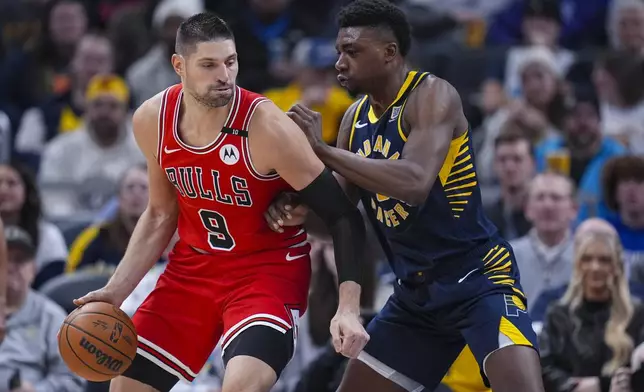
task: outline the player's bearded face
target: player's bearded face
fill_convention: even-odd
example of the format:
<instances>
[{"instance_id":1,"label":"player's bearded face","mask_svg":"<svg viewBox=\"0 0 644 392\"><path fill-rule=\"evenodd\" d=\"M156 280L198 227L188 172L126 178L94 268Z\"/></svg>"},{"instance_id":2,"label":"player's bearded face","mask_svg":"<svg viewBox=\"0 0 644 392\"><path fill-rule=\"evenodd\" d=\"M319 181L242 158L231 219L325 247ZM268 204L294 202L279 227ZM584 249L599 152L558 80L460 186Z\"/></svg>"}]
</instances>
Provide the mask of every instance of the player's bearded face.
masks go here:
<instances>
[{"instance_id":1,"label":"player's bearded face","mask_svg":"<svg viewBox=\"0 0 644 392\"><path fill-rule=\"evenodd\" d=\"M225 106L229 103L233 96L234 88L234 84L221 83L217 84L212 84L201 87L195 89L191 89L190 93L198 102L207 107L213 108Z\"/></svg>"}]
</instances>

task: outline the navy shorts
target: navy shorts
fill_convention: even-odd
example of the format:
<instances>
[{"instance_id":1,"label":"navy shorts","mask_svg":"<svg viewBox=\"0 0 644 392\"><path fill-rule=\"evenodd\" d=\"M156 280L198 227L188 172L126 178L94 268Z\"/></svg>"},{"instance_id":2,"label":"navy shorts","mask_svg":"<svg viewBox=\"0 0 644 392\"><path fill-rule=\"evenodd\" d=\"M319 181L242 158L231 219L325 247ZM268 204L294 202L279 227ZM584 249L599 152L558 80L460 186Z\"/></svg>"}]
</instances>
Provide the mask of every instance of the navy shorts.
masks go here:
<instances>
[{"instance_id":1,"label":"navy shorts","mask_svg":"<svg viewBox=\"0 0 644 392\"><path fill-rule=\"evenodd\" d=\"M490 245L473 260L461 261L459 268L430 282L420 277L411 281L397 281L394 286L394 293L381 311L368 326L367 330L371 338L359 359L379 373L410 391L433 391L462 353L471 350L485 385L489 384L482 369L485 359L497 349L512 345L524 345L538 349L537 338L527 311L527 301L520 287L519 273L510 244L503 242Z\"/></svg>"}]
</instances>

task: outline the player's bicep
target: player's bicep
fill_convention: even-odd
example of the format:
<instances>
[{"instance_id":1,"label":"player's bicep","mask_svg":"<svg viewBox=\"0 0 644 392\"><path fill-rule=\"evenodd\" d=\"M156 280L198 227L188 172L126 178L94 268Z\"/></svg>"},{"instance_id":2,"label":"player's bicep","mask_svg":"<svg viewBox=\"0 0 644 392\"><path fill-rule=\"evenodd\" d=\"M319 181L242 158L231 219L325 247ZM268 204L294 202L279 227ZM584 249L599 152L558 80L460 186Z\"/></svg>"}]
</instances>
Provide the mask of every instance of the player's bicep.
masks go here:
<instances>
[{"instance_id":1,"label":"player's bicep","mask_svg":"<svg viewBox=\"0 0 644 392\"><path fill-rule=\"evenodd\" d=\"M147 163L149 183L149 197L148 208L155 210L160 210L166 212L174 212L176 209L176 194L172 185L167 178L166 175L158 163L157 148L159 142L157 128L158 114L150 106L150 101L146 101L135 113L133 117L133 130L136 142L144 155Z\"/></svg>"},{"instance_id":2,"label":"player's bicep","mask_svg":"<svg viewBox=\"0 0 644 392\"><path fill-rule=\"evenodd\" d=\"M282 112L275 112L271 104L264 113L266 131L263 135L265 149L270 165L294 190L299 191L311 184L325 169L324 165L314 152L306 137L296 124Z\"/></svg>"},{"instance_id":3,"label":"player's bicep","mask_svg":"<svg viewBox=\"0 0 644 392\"><path fill-rule=\"evenodd\" d=\"M409 135L402 154L402 158L413 164L414 168L418 171L424 186L432 183L438 174L446 158L454 134L454 130L463 119L462 106L459 96L453 86L442 80L438 79L431 81L429 86L424 87L417 96L413 97L412 105L405 110L405 116L411 127Z\"/></svg>"}]
</instances>

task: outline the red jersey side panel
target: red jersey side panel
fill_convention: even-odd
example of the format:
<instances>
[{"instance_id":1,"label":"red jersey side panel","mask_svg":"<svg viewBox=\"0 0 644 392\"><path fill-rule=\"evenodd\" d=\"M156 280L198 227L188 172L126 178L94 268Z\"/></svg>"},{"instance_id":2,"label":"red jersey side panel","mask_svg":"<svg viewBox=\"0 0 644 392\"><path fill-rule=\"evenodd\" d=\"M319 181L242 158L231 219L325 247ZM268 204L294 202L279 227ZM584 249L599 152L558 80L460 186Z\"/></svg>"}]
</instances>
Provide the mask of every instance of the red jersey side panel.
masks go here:
<instances>
[{"instance_id":1,"label":"red jersey side panel","mask_svg":"<svg viewBox=\"0 0 644 392\"><path fill-rule=\"evenodd\" d=\"M263 215L273 200L283 191L292 191L291 187L277 175L263 175L257 172L253 166L248 145L248 127L254 111L267 99L258 94L236 87L231 108L224 128L216 139L205 147L193 147L181 140L178 127L183 91L181 85L175 85L166 90L160 112L159 163L177 192L179 203L178 227L180 240L199 250L218 255L232 254L239 255L274 249L286 248L304 243L307 236L301 227L286 227L283 233L273 232L265 221ZM252 132L262 132L260 128Z\"/></svg>"}]
</instances>

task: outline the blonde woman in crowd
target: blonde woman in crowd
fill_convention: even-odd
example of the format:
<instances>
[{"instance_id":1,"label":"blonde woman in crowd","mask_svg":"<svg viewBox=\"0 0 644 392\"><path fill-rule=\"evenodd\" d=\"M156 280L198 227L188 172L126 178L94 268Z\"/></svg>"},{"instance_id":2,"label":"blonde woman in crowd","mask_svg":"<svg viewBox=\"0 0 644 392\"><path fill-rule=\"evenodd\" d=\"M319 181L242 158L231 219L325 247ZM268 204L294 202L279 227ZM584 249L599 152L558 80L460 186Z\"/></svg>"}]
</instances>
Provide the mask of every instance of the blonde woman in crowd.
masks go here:
<instances>
[{"instance_id":1,"label":"blonde woman in crowd","mask_svg":"<svg viewBox=\"0 0 644 392\"><path fill-rule=\"evenodd\" d=\"M608 230L596 230L590 227L576 232L575 243L574 266L571 282L563 298L549 309L541 336L540 346L546 391L595 392L634 392L640 390L636 387L631 388L630 382L611 382L611 378L618 373L623 380L624 368L629 365L634 347L644 341L644 308L640 302L632 298L625 275L621 244L615 232Z\"/></svg>"}]
</instances>

